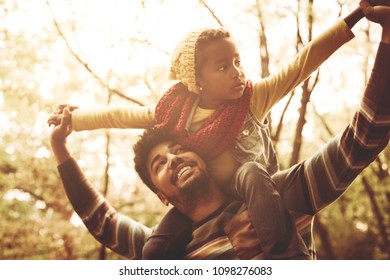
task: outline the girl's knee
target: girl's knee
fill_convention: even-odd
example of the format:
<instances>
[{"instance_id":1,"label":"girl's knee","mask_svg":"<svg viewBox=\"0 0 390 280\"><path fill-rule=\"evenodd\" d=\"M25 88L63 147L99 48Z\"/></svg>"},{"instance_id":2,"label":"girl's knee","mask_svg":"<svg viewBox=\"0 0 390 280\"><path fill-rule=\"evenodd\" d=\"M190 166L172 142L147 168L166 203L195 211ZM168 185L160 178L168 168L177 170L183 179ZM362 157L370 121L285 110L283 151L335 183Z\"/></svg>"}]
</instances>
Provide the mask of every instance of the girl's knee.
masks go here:
<instances>
[{"instance_id":1,"label":"girl's knee","mask_svg":"<svg viewBox=\"0 0 390 280\"><path fill-rule=\"evenodd\" d=\"M260 194L266 192L273 193L275 189L275 185L268 172L259 164L255 162L249 162L242 165L237 171L234 189L236 190L240 197L244 194L247 194L243 196L256 194Z\"/></svg>"},{"instance_id":2,"label":"girl's knee","mask_svg":"<svg viewBox=\"0 0 390 280\"><path fill-rule=\"evenodd\" d=\"M264 167L259 164L260 163L254 162L246 162L248 163L244 163L237 171L237 174L240 179L242 182L251 183L251 181L258 182L266 181L267 182L272 181L271 177Z\"/></svg>"}]
</instances>

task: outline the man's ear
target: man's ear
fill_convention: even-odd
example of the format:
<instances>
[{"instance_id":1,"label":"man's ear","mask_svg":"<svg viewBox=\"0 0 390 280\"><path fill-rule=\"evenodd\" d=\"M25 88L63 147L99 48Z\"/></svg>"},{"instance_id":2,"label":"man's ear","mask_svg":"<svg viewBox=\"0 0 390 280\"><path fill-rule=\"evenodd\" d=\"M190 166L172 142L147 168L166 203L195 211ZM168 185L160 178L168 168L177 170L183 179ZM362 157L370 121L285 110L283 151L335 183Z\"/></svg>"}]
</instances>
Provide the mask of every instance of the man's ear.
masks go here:
<instances>
[{"instance_id":1,"label":"man's ear","mask_svg":"<svg viewBox=\"0 0 390 280\"><path fill-rule=\"evenodd\" d=\"M158 197L163 204L167 206L169 205L169 202L165 195L159 191L158 190L157 195Z\"/></svg>"}]
</instances>

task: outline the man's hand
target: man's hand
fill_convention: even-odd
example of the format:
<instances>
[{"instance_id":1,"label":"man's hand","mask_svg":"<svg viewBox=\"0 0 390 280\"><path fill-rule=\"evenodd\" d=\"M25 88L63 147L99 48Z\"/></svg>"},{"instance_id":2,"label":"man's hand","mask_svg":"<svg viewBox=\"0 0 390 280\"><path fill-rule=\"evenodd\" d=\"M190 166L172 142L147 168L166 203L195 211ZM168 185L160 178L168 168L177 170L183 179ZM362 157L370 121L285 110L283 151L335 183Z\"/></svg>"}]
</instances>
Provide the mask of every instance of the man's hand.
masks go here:
<instances>
[{"instance_id":1,"label":"man's hand","mask_svg":"<svg viewBox=\"0 0 390 280\"><path fill-rule=\"evenodd\" d=\"M390 9L388 1L383 0L381 1L386 2L386 6L374 6L376 7L371 6L369 2L366 0L361 0L360 2L360 6L362 11L368 20L378 23L382 26L382 38L381 40L383 43L390 44Z\"/></svg>"},{"instance_id":2,"label":"man's hand","mask_svg":"<svg viewBox=\"0 0 390 280\"><path fill-rule=\"evenodd\" d=\"M51 134L51 141L53 142L64 143L66 142L66 138L69 136L72 131L70 117L70 112L68 107L64 107L60 120L59 125L55 126Z\"/></svg>"},{"instance_id":3,"label":"man's hand","mask_svg":"<svg viewBox=\"0 0 390 280\"><path fill-rule=\"evenodd\" d=\"M371 6L390 6L390 0L370 0L368 1Z\"/></svg>"},{"instance_id":4,"label":"man's hand","mask_svg":"<svg viewBox=\"0 0 390 280\"><path fill-rule=\"evenodd\" d=\"M61 116L60 123L53 128L51 135L51 146L56 159L58 164L61 164L68 160L71 156L67 148L66 144L66 140L72 131L71 124L71 120L69 108L65 107Z\"/></svg>"},{"instance_id":5,"label":"man's hand","mask_svg":"<svg viewBox=\"0 0 390 280\"><path fill-rule=\"evenodd\" d=\"M385 25L390 25L390 0L372 1L365 0L361 0L360 2L360 6L364 14L368 20L378 23L385 27ZM379 6L374 6L374 5L382 4Z\"/></svg>"}]
</instances>

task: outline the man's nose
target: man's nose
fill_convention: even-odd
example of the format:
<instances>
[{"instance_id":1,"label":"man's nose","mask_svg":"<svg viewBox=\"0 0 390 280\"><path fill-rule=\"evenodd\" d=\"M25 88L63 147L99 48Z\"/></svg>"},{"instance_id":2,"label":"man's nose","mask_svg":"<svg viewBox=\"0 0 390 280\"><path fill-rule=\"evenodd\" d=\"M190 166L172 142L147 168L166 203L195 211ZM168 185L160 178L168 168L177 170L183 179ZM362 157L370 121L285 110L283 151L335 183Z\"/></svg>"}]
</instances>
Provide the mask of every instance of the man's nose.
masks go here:
<instances>
[{"instance_id":1,"label":"man's nose","mask_svg":"<svg viewBox=\"0 0 390 280\"><path fill-rule=\"evenodd\" d=\"M184 161L182 160L184 159L182 159L176 155L174 154L169 154L168 157L168 167L171 169L175 169L178 165L179 164Z\"/></svg>"}]
</instances>

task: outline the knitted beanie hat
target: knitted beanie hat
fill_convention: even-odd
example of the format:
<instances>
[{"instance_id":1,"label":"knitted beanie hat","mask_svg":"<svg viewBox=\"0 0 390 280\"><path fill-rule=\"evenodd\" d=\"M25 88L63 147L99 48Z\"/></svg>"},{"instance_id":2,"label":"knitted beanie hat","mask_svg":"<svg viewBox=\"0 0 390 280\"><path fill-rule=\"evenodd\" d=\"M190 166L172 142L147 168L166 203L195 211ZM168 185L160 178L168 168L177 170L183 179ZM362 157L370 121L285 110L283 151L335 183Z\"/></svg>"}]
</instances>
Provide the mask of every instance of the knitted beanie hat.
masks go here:
<instances>
[{"instance_id":1,"label":"knitted beanie hat","mask_svg":"<svg viewBox=\"0 0 390 280\"><path fill-rule=\"evenodd\" d=\"M199 94L196 84L195 61L195 53L197 41L200 35L203 33L204 29L199 29L193 31L189 33L180 41L172 55L171 62L170 75L170 79L175 80L179 80L187 87L189 91Z\"/></svg>"}]
</instances>

